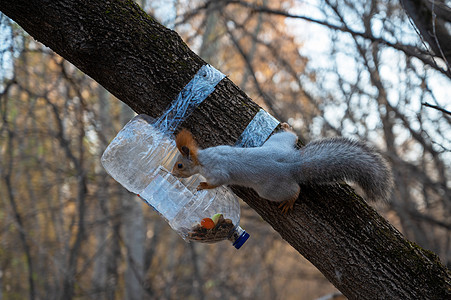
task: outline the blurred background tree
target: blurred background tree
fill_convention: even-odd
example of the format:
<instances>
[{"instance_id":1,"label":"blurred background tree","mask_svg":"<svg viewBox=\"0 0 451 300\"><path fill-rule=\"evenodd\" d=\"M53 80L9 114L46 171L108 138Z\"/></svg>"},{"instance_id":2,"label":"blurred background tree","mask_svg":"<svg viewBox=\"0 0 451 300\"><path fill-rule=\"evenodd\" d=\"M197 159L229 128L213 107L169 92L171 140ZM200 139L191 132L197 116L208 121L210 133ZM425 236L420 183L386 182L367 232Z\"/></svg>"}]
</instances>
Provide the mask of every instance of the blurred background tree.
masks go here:
<instances>
[{"instance_id":1,"label":"blurred background tree","mask_svg":"<svg viewBox=\"0 0 451 300\"><path fill-rule=\"evenodd\" d=\"M185 244L158 215L117 184L106 174L99 162L100 154L118 131L134 114L95 82L47 48L36 42L2 14L0 32L0 115L0 299L67 299L74 297L85 299L177 299L181 298L208 299L219 297L227 299L314 299L337 291L308 261L300 261L297 253L251 210L242 204L242 225L253 236L239 252L224 243L211 245ZM438 254L444 264L451 265L451 194L449 186L451 154L450 111L447 91L451 88L448 53L441 40L450 24L447 1L434 1L424 27L433 29L431 37L421 38L421 18L409 17L408 1L403 1L406 12L398 2L386 1L170 1L144 1L137 1L146 11L181 34L185 41L204 59L226 74L257 102L280 120L289 122L305 142L320 137L342 135L366 140L378 146L392 164L396 179L396 189L390 204L376 207L409 239Z\"/></svg>"}]
</instances>

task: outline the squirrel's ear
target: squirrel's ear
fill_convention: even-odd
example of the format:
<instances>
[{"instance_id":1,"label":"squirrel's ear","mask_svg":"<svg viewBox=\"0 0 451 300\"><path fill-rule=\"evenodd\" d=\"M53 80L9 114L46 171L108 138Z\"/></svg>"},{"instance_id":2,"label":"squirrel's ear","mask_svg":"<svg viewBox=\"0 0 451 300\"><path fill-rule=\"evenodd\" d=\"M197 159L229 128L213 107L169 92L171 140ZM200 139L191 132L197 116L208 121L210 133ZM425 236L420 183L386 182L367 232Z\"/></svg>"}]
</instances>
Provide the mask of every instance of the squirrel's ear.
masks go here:
<instances>
[{"instance_id":1,"label":"squirrel's ear","mask_svg":"<svg viewBox=\"0 0 451 300\"><path fill-rule=\"evenodd\" d=\"M190 151L188 147L186 146L181 146L180 151L183 156L189 159L190 159Z\"/></svg>"},{"instance_id":2,"label":"squirrel's ear","mask_svg":"<svg viewBox=\"0 0 451 300\"><path fill-rule=\"evenodd\" d=\"M188 130L184 129L182 129L176 136L176 145L182 155L194 161L197 161L197 154L198 148L197 144L192 135Z\"/></svg>"}]
</instances>

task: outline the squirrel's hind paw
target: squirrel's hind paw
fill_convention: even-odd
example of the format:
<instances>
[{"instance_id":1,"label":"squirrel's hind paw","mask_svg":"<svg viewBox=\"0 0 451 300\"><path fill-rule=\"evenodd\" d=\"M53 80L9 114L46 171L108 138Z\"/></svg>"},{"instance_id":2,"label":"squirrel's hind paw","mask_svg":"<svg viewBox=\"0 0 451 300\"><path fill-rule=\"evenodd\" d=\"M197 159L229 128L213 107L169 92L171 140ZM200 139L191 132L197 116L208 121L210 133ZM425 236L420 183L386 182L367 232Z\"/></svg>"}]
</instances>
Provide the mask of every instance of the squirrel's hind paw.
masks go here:
<instances>
[{"instance_id":1,"label":"squirrel's hind paw","mask_svg":"<svg viewBox=\"0 0 451 300\"><path fill-rule=\"evenodd\" d=\"M294 132L293 129L288 123L284 122L285 123L281 123L281 128L283 131L287 131Z\"/></svg>"},{"instance_id":2,"label":"squirrel's hind paw","mask_svg":"<svg viewBox=\"0 0 451 300\"><path fill-rule=\"evenodd\" d=\"M288 200L282 202L278 207L279 209L281 208L283 214L286 215L288 212L293 210L294 204L298 197L298 195L296 195L296 196Z\"/></svg>"}]
</instances>

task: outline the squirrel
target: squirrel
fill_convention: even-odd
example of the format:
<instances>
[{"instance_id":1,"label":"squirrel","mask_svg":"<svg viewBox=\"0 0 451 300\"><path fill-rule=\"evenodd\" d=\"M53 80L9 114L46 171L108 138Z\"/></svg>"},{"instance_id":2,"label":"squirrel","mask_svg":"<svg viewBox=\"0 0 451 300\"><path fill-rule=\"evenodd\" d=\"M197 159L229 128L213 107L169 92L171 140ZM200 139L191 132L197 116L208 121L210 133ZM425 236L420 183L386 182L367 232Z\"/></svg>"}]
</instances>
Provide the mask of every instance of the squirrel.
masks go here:
<instances>
[{"instance_id":1,"label":"squirrel","mask_svg":"<svg viewBox=\"0 0 451 300\"><path fill-rule=\"evenodd\" d=\"M284 122L281 126L283 131L273 134L261 147L245 148L223 145L203 149L199 148L192 134L187 129L182 129L176 136L176 145L180 153L172 170L172 174L177 177L189 177L198 173L205 177L206 181L199 184L197 190L212 189L222 185L235 185L253 188L261 198L282 203L279 206L284 214L293 209L294 204L300 193L300 184L325 184L337 181L348 180L357 183L364 191L368 200L373 201L380 199L387 201L391 195L393 184L391 169L385 159L375 150L362 142L340 137L322 139L311 142L299 149L295 148L297 137L288 124Z\"/></svg>"}]
</instances>

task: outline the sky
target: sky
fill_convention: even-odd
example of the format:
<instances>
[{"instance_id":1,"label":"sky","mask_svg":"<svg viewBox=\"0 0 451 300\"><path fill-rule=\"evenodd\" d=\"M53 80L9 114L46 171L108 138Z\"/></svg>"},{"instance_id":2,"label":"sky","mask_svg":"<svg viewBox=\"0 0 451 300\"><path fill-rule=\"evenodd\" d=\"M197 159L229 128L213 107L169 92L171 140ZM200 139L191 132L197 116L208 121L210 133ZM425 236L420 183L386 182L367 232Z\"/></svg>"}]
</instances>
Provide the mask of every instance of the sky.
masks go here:
<instances>
[{"instance_id":1,"label":"sky","mask_svg":"<svg viewBox=\"0 0 451 300\"><path fill-rule=\"evenodd\" d=\"M335 64L340 73L351 81L355 78L356 63L352 57L346 55L344 50L334 62L331 62L330 57L331 42L329 32L324 26L319 25L302 20L290 19L286 19L286 22L292 32L303 45L300 49L300 54L309 58L309 67L312 69L325 69L330 68L331 63ZM0 38L0 79L11 76L11 64L14 53L11 53L11 35L8 27L4 23L5 16L1 13ZM173 28L176 20L176 0L164 1L144 1L144 9L148 11L153 10L156 17L166 26ZM449 91L451 87L449 78L435 72L430 72L431 80L429 80L429 84L438 103L447 110L451 110L451 101L449 101ZM302 15L321 20L325 20L325 16L319 7L322 5L320 0L308 0L304 1L299 1L297 6L289 9L290 14ZM390 63L385 65L381 68L381 72L385 79L395 83L400 81L400 75L396 68L388 68L390 64L396 65L400 59L399 54L389 49L384 52L385 59ZM404 30L411 33L416 34L410 23ZM345 41L350 41L350 37L343 34L339 37ZM397 95L392 93L390 96L392 101L396 102ZM375 24L375 32L377 32L377 24Z\"/></svg>"}]
</instances>

